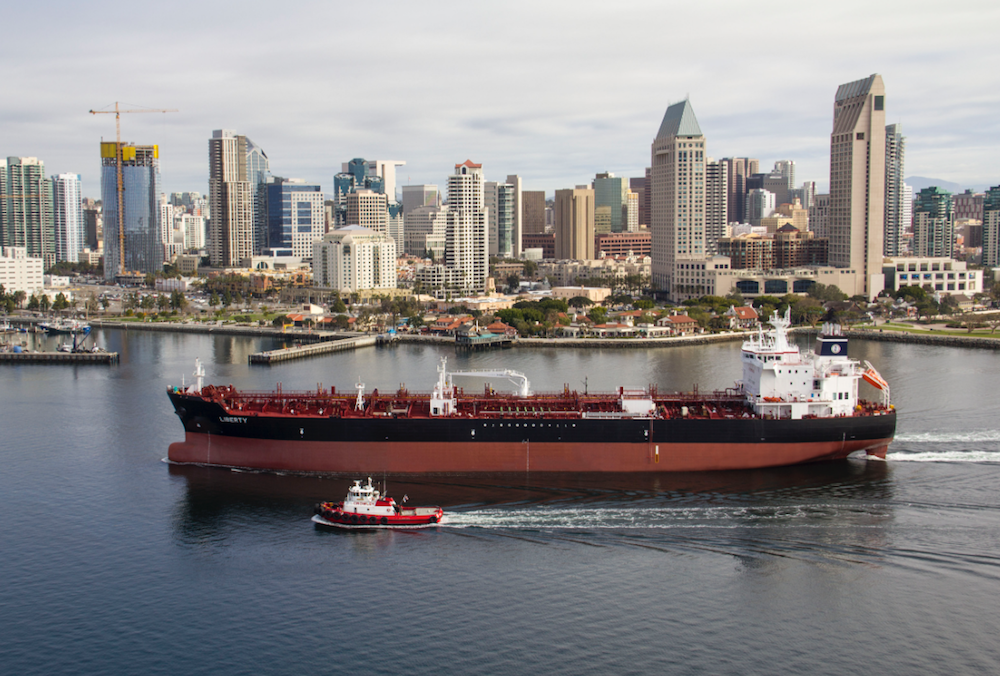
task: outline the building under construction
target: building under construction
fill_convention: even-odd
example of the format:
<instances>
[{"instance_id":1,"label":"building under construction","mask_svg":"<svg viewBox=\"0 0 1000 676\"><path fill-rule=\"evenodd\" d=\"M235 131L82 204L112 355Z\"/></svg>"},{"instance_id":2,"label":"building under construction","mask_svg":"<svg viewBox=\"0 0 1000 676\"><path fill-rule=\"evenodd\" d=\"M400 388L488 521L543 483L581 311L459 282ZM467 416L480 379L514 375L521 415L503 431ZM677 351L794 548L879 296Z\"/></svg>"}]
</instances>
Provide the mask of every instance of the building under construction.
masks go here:
<instances>
[{"instance_id":1,"label":"building under construction","mask_svg":"<svg viewBox=\"0 0 1000 676\"><path fill-rule=\"evenodd\" d=\"M158 145L139 146L129 143L121 143L122 196L120 201L117 192L116 142L101 142L101 183L104 223L105 279L114 280L119 272L124 271L146 274L161 271L164 259L160 222L160 182ZM122 219L118 215L119 203L122 205ZM120 223L124 230L122 238L119 229Z\"/></svg>"}]
</instances>

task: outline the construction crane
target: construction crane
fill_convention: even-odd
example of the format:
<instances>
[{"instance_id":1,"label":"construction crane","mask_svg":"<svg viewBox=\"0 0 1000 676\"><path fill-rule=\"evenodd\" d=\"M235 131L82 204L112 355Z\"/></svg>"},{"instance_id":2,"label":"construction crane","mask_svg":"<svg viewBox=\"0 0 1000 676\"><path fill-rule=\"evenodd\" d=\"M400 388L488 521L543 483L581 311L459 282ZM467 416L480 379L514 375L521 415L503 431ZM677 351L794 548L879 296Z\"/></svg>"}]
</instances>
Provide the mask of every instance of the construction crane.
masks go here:
<instances>
[{"instance_id":1,"label":"construction crane","mask_svg":"<svg viewBox=\"0 0 1000 676\"><path fill-rule=\"evenodd\" d=\"M180 112L176 109L152 109L148 108L124 110L119 109L119 102L115 102L115 110L90 110L89 114L115 114L116 126L116 161L118 234L119 240L118 246L119 252L117 273L124 272L124 226L123 187L122 156L122 150L120 130L120 113L157 113Z\"/></svg>"}]
</instances>

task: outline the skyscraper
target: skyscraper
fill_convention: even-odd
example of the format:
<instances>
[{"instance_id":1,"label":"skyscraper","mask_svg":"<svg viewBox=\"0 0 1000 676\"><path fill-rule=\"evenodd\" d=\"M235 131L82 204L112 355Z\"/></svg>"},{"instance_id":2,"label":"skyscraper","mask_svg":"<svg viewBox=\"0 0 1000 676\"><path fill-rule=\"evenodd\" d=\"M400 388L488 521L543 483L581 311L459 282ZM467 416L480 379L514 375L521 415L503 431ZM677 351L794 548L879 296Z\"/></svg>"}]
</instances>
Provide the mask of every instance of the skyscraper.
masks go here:
<instances>
[{"instance_id":1,"label":"skyscraper","mask_svg":"<svg viewBox=\"0 0 1000 676\"><path fill-rule=\"evenodd\" d=\"M790 191L795 188L795 162L792 160L780 160L775 162L772 174L780 175L784 180L788 190Z\"/></svg>"},{"instance_id":2,"label":"skyscraper","mask_svg":"<svg viewBox=\"0 0 1000 676\"><path fill-rule=\"evenodd\" d=\"M874 74L869 77L842 85L838 89L835 98L833 128L831 136L829 251L830 264L837 267L854 269L856 277L855 290L841 289L850 295L863 294L871 300L885 287L882 266L884 233L886 157L885 138L885 88L880 75Z\"/></svg>"},{"instance_id":3,"label":"skyscraper","mask_svg":"<svg viewBox=\"0 0 1000 676\"><path fill-rule=\"evenodd\" d=\"M448 178L448 222L446 256L446 265L450 268L454 285L461 291L480 293L484 292L488 268L487 214L484 205L484 187L482 165L468 161L455 165L455 173Z\"/></svg>"},{"instance_id":4,"label":"skyscraper","mask_svg":"<svg viewBox=\"0 0 1000 676\"><path fill-rule=\"evenodd\" d=\"M595 206L595 232L599 234L624 231L623 220L623 214L627 208L627 192L629 188L628 178L618 177L609 172L596 174L594 182Z\"/></svg>"},{"instance_id":5,"label":"skyscraper","mask_svg":"<svg viewBox=\"0 0 1000 676\"><path fill-rule=\"evenodd\" d=\"M671 298L675 297L674 279L679 265L691 260L703 260L707 252L705 246L705 160L706 142L689 100L668 106L651 149L652 171L652 212L651 216L652 252L652 280L654 287L666 291Z\"/></svg>"},{"instance_id":6,"label":"skyscraper","mask_svg":"<svg viewBox=\"0 0 1000 676\"><path fill-rule=\"evenodd\" d=\"M587 188L555 190L555 254L557 259L595 259L595 199L594 190Z\"/></svg>"},{"instance_id":7,"label":"skyscraper","mask_svg":"<svg viewBox=\"0 0 1000 676\"><path fill-rule=\"evenodd\" d=\"M904 221L905 207L904 175L905 141L899 123L886 126L885 139L885 180L884 255L891 257L904 255L903 246L905 227L909 224Z\"/></svg>"},{"instance_id":8,"label":"skyscraper","mask_svg":"<svg viewBox=\"0 0 1000 676\"><path fill-rule=\"evenodd\" d=\"M515 258L519 258L522 250L521 239L523 231L523 215L522 210L523 180L517 175L508 175L505 182L512 187L512 228L511 235L512 245L511 256Z\"/></svg>"},{"instance_id":9,"label":"skyscraper","mask_svg":"<svg viewBox=\"0 0 1000 676\"><path fill-rule=\"evenodd\" d=\"M1000 267L1000 186L996 186L989 189L985 194L983 202L983 239L982 264L986 267Z\"/></svg>"},{"instance_id":10,"label":"skyscraper","mask_svg":"<svg viewBox=\"0 0 1000 676\"><path fill-rule=\"evenodd\" d=\"M77 262L79 253L83 247L85 238L80 175L68 173L50 177L53 206L53 214L56 250L56 260L60 261Z\"/></svg>"},{"instance_id":11,"label":"skyscraper","mask_svg":"<svg viewBox=\"0 0 1000 676\"><path fill-rule=\"evenodd\" d=\"M422 207L435 207L439 206L439 193L437 185L412 185L402 186L402 205L404 216L415 209Z\"/></svg>"},{"instance_id":12,"label":"skyscraper","mask_svg":"<svg viewBox=\"0 0 1000 676\"><path fill-rule=\"evenodd\" d=\"M261 147L255 144L251 139L245 137L246 143L247 179L251 185L251 196L253 204L254 254L260 254L263 249L268 246L267 237L268 226L267 205L267 185L270 174L268 157Z\"/></svg>"},{"instance_id":13,"label":"skyscraper","mask_svg":"<svg viewBox=\"0 0 1000 676\"><path fill-rule=\"evenodd\" d=\"M514 257L514 235L515 191L514 186L508 183L491 182L484 182L484 205L487 211L488 223L489 256Z\"/></svg>"},{"instance_id":14,"label":"skyscraper","mask_svg":"<svg viewBox=\"0 0 1000 676\"><path fill-rule=\"evenodd\" d=\"M522 191L522 234L543 234L545 231L545 217L546 213L545 195L545 191Z\"/></svg>"},{"instance_id":15,"label":"skyscraper","mask_svg":"<svg viewBox=\"0 0 1000 676\"><path fill-rule=\"evenodd\" d=\"M725 162L715 162L710 157L705 166L705 240L706 252L710 255L714 255L718 252L717 243L720 238L728 236L728 196L727 192L728 182L727 170L729 165Z\"/></svg>"},{"instance_id":16,"label":"skyscraper","mask_svg":"<svg viewBox=\"0 0 1000 676\"><path fill-rule=\"evenodd\" d=\"M246 137L224 129L214 131L209 143L209 204L210 212L209 253L211 265L218 267L238 266L243 259L248 258L259 252L256 247L260 238L255 212L257 207L255 196L258 188L251 180L248 162L248 150L251 144Z\"/></svg>"},{"instance_id":17,"label":"skyscraper","mask_svg":"<svg viewBox=\"0 0 1000 676\"><path fill-rule=\"evenodd\" d=\"M280 177L273 177L267 186L267 195L268 249L290 249L293 257L308 258L313 255L313 244L324 236L324 197L321 188L318 184L308 184L302 179L288 179Z\"/></svg>"},{"instance_id":18,"label":"skyscraper","mask_svg":"<svg viewBox=\"0 0 1000 676\"><path fill-rule=\"evenodd\" d=\"M726 166L727 184L727 223L741 223L746 221L746 211L745 204L747 189L747 178L757 172L759 165L758 160L749 158L724 158L719 162Z\"/></svg>"},{"instance_id":19,"label":"skyscraper","mask_svg":"<svg viewBox=\"0 0 1000 676\"><path fill-rule=\"evenodd\" d=\"M42 258L45 270L57 261L57 248L51 199L51 184L45 177L44 162L34 157L18 157L12 156L0 161L0 204L0 243L5 247L24 247L28 258Z\"/></svg>"},{"instance_id":20,"label":"skyscraper","mask_svg":"<svg viewBox=\"0 0 1000 676\"><path fill-rule=\"evenodd\" d=\"M761 226L761 220L770 216L775 210L777 204L775 196L772 192L763 189L753 188L747 192L745 208L746 208L745 221L754 226Z\"/></svg>"},{"instance_id":21,"label":"skyscraper","mask_svg":"<svg viewBox=\"0 0 1000 676\"><path fill-rule=\"evenodd\" d=\"M154 273L162 270L164 252L160 223L160 182L158 145L139 146L123 142L119 151L115 142L101 142L102 171L101 178L104 231L104 278L111 281L122 272ZM117 171L117 152L121 152L122 194L118 194ZM119 204L123 210L119 215Z\"/></svg>"},{"instance_id":22,"label":"skyscraper","mask_svg":"<svg viewBox=\"0 0 1000 676\"><path fill-rule=\"evenodd\" d=\"M913 232L913 255L921 257L951 257L954 252L955 234L951 192L935 187L929 187L920 191L915 201Z\"/></svg>"}]
</instances>

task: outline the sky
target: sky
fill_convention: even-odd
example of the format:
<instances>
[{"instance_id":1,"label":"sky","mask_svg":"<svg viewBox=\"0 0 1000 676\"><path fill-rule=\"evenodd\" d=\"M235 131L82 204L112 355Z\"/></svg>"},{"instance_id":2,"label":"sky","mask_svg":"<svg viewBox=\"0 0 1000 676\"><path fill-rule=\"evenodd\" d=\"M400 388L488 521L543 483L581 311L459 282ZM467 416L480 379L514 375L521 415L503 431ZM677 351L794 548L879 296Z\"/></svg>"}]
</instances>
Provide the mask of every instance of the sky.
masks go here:
<instances>
[{"instance_id":1,"label":"sky","mask_svg":"<svg viewBox=\"0 0 1000 676\"><path fill-rule=\"evenodd\" d=\"M138 2L57 0L42 4L8 2L0 44L0 156L32 156L44 160L47 174L80 173L85 196L99 197L99 141L115 139L114 115L89 115L90 109L175 109L179 112L121 115L122 141L159 145L163 192L208 191L208 143L212 130L226 128L248 136L268 153L272 174L319 183L329 194L333 177L350 158L402 160L397 185L429 183L444 187L455 165L468 159L481 164L487 181L519 173L525 189L552 191L590 182L598 171L640 177L650 160L650 146L667 106L688 97L706 138L709 157L758 157L764 170L781 158L796 161L796 183L814 179L822 193L828 186L833 100L838 85L880 73L886 85L886 123L901 123L907 140L905 175L932 177L979 189L1000 184L1000 49L993 33L1000 22L1000 2L829 2L645 1L365 2Z\"/></svg>"}]
</instances>

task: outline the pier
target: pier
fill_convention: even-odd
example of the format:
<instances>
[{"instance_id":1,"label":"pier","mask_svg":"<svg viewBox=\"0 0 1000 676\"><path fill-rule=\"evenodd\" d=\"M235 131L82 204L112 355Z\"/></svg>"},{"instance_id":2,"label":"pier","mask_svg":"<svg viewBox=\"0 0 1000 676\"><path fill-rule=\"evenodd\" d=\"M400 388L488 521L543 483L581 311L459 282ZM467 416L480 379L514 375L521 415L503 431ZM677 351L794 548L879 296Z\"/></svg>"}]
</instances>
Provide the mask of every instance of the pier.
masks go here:
<instances>
[{"instance_id":1,"label":"pier","mask_svg":"<svg viewBox=\"0 0 1000 676\"><path fill-rule=\"evenodd\" d=\"M78 364L118 364L120 355L116 352L81 352L77 353L65 352L0 352L0 363L55 363Z\"/></svg>"},{"instance_id":2,"label":"pier","mask_svg":"<svg viewBox=\"0 0 1000 676\"><path fill-rule=\"evenodd\" d=\"M503 334L484 333L478 334L473 333L465 334L456 334L455 343L457 350L464 351L475 351L499 348L510 348L514 343L514 339Z\"/></svg>"},{"instance_id":3,"label":"pier","mask_svg":"<svg viewBox=\"0 0 1000 676\"><path fill-rule=\"evenodd\" d=\"M376 341L376 336L360 336L340 340L326 341L307 345L303 345L251 354L248 359L250 364L269 364L331 353L340 351L375 345Z\"/></svg>"}]
</instances>

